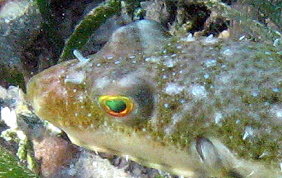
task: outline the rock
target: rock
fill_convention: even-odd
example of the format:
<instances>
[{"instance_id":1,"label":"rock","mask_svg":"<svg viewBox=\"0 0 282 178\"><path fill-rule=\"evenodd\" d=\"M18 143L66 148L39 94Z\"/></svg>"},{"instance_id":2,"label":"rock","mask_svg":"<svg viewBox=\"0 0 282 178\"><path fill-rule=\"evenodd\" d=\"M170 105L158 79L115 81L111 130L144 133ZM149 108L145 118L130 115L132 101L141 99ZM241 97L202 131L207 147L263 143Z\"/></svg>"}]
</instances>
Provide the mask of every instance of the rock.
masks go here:
<instances>
[{"instance_id":1,"label":"rock","mask_svg":"<svg viewBox=\"0 0 282 178\"><path fill-rule=\"evenodd\" d=\"M125 173L123 169L118 169L112 165L110 163L108 160L100 158L98 155L93 154L93 153L88 151L82 150L80 154L78 155L77 159L74 159L71 164L60 172L57 176L60 177L69 177L90 178L94 178L92 177L99 178L106 178L104 177L111 178L132 178L132 176L131 176L126 173Z\"/></svg>"},{"instance_id":2,"label":"rock","mask_svg":"<svg viewBox=\"0 0 282 178\"><path fill-rule=\"evenodd\" d=\"M141 6L146 12L145 18L147 19L154 20L158 22L167 27L168 27L168 24L172 24L175 19L176 13L176 8L177 2L165 1L159 0L155 0L157 1L149 1L141 2Z\"/></svg>"},{"instance_id":3,"label":"rock","mask_svg":"<svg viewBox=\"0 0 282 178\"><path fill-rule=\"evenodd\" d=\"M37 142L34 143L35 156L37 160L40 160L41 164L41 174L45 177L52 177L57 174L62 168L64 166L72 160L76 155L77 151L77 147L76 147L65 140L61 138L54 136L46 136L48 137L44 137L41 141Z\"/></svg>"},{"instance_id":4,"label":"rock","mask_svg":"<svg viewBox=\"0 0 282 178\"><path fill-rule=\"evenodd\" d=\"M1 50L0 65L1 69L0 74L0 84L5 85L10 84L19 85L24 88L24 84L23 77L24 79L22 60L22 54L24 50L32 41L36 37L40 30L40 26L42 19L35 2L26 0L21 1L6 1L4 5L1 7L0 14L0 52Z\"/></svg>"}]
</instances>

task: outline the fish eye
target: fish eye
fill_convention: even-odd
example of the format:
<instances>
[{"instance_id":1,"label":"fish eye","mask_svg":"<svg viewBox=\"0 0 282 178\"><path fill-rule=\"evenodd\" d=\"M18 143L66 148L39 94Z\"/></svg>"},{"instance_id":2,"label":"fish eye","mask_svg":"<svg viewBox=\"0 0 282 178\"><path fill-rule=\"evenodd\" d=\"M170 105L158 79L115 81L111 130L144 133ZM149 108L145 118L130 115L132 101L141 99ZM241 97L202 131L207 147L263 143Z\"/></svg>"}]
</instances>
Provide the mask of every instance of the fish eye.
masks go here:
<instances>
[{"instance_id":1,"label":"fish eye","mask_svg":"<svg viewBox=\"0 0 282 178\"><path fill-rule=\"evenodd\" d=\"M103 95L98 98L98 101L101 107L109 114L116 117L123 117L127 115L132 111L133 107L133 102L130 98L123 96L117 96L107 95Z\"/></svg>"}]
</instances>

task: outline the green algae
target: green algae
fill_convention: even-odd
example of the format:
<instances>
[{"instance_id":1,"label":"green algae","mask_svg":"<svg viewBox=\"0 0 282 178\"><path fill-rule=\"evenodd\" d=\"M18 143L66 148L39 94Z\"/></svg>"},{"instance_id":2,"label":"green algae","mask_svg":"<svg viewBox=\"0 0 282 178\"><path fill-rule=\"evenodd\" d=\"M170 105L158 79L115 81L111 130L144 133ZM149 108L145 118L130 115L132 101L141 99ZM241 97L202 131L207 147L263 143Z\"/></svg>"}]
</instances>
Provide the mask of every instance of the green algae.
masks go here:
<instances>
[{"instance_id":1,"label":"green algae","mask_svg":"<svg viewBox=\"0 0 282 178\"><path fill-rule=\"evenodd\" d=\"M32 178L39 177L37 176L22 165L21 164L17 158L4 148L0 145L0 153L1 151L0 158L0 177L27 177Z\"/></svg>"},{"instance_id":2,"label":"green algae","mask_svg":"<svg viewBox=\"0 0 282 178\"><path fill-rule=\"evenodd\" d=\"M143 0L124 0L122 5L123 5L126 12L131 18L137 20L141 19L144 15L144 9L143 11L140 7L140 2Z\"/></svg>"},{"instance_id":3,"label":"green algae","mask_svg":"<svg viewBox=\"0 0 282 178\"><path fill-rule=\"evenodd\" d=\"M64 42L60 35L58 35L57 31L58 25L54 19L53 18L49 2L46 0L36 0L40 13L43 19L42 29L47 33L48 37L48 39L52 45L55 49L56 54L58 57L60 53L64 46Z\"/></svg>"},{"instance_id":4,"label":"green algae","mask_svg":"<svg viewBox=\"0 0 282 178\"><path fill-rule=\"evenodd\" d=\"M281 16L282 10L282 2L280 1L272 0L268 1L252 0L243 0L242 3L251 5L254 8L258 10L258 12L259 18L264 20L265 22L267 18L271 19L273 23L275 23L281 30L282 26L282 20Z\"/></svg>"},{"instance_id":5,"label":"green algae","mask_svg":"<svg viewBox=\"0 0 282 178\"><path fill-rule=\"evenodd\" d=\"M116 0L111 0L106 3L102 4L90 11L76 27L74 31L67 41L66 42L62 53L60 57L59 62L61 62L74 57L72 53L74 49L79 49L85 45L90 37L94 31L98 29L106 20L116 14L120 13L121 7L120 1Z\"/></svg>"},{"instance_id":6,"label":"green algae","mask_svg":"<svg viewBox=\"0 0 282 178\"><path fill-rule=\"evenodd\" d=\"M1 69L0 74L0 80L3 81L4 81L11 85L18 86L24 90L25 90L25 82L23 72L18 69L14 69L6 67L7 66L0 65Z\"/></svg>"}]
</instances>

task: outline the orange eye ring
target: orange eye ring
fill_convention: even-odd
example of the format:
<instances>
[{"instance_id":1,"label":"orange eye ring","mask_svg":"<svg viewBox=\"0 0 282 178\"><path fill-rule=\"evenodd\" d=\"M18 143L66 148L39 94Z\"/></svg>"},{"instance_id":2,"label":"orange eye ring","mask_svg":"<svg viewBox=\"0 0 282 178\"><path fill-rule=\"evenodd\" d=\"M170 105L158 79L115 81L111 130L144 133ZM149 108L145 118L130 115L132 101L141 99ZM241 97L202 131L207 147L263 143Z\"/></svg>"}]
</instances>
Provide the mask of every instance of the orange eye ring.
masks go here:
<instances>
[{"instance_id":1,"label":"orange eye ring","mask_svg":"<svg viewBox=\"0 0 282 178\"><path fill-rule=\"evenodd\" d=\"M99 103L102 108L109 114L116 117L123 117L129 114L133 109L133 102L130 98L122 96L103 95L98 98Z\"/></svg>"}]
</instances>

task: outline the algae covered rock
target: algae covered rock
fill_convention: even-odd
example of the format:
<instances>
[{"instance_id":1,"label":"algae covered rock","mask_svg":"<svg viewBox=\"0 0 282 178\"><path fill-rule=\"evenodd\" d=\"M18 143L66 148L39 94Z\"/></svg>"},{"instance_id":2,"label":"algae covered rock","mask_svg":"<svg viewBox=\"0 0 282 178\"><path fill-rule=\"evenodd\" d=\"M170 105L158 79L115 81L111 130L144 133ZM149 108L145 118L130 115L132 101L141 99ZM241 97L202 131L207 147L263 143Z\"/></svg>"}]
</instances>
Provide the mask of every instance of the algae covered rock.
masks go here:
<instances>
[{"instance_id":1,"label":"algae covered rock","mask_svg":"<svg viewBox=\"0 0 282 178\"><path fill-rule=\"evenodd\" d=\"M29 178L35 177L33 178L38 177L26 168L21 165L20 166L19 160L16 159L11 153L1 146L0 147L0 153L1 151L0 158L0 172L1 170L0 176L3 177L31 177Z\"/></svg>"}]
</instances>

